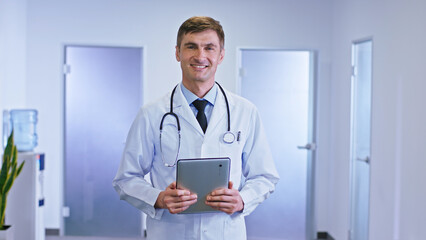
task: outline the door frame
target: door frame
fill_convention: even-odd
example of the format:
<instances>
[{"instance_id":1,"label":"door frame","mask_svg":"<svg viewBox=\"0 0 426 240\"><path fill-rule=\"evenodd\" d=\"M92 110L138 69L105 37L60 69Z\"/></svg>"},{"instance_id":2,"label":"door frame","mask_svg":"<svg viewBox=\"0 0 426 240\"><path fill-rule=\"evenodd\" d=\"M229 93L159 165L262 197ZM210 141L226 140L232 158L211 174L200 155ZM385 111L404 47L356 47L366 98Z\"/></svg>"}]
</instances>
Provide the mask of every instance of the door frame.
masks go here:
<instances>
[{"instance_id":1,"label":"door frame","mask_svg":"<svg viewBox=\"0 0 426 240\"><path fill-rule=\"evenodd\" d=\"M65 167L66 151L65 153L66 145L66 141L65 143L66 135L66 83L67 73L69 70L66 65L67 47L79 47L102 48L139 48L142 52L141 57L141 61L140 90L140 95L139 104L141 107L145 101L146 103L146 87L145 89L146 83L145 84L146 74L146 59L147 49L145 45L131 44L123 44L97 43L63 43L61 46L60 76L62 80L62 125L62 129L61 133L63 142L62 143L62 161L60 161L60 167L59 171L61 174L60 178L62 182L60 184L60 190L59 215L60 222L59 229L59 236L65 236L65 218L69 211L65 205L65 181L66 171ZM145 222L144 224L145 219L144 214L141 214L141 235L139 236L144 236L145 228L144 230Z\"/></svg>"},{"instance_id":2,"label":"door frame","mask_svg":"<svg viewBox=\"0 0 426 240\"><path fill-rule=\"evenodd\" d=\"M354 84L355 78L354 73L355 69L355 45L367 42L371 42L371 64L370 103L370 114L369 118L370 126L370 135L369 164L369 184L368 207L368 224L367 235L369 235L370 229L370 216L371 200L371 155L372 151L371 147L372 141L372 124L373 102L373 96L372 98L373 90L373 66L374 56L373 52L374 44L373 37L371 36L352 41L351 46L351 97L350 102L351 106L350 127L350 146L349 181L349 206L348 227L349 225L348 234L348 239L352 239L352 231L353 233L352 224L353 217L352 212L353 208L354 184L354 171L356 160L354 154L353 146L354 142L353 133L354 132L353 127L354 115L353 117L354 105Z\"/></svg>"},{"instance_id":3,"label":"door frame","mask_svg":"<svg viewBox=\"0 0 426 240\"><path fill-rule=\"evenodd\" d=\"M310 49L297 49L279 48L257 47L237 47L236 83L235 87L237 95L241 95L242 78L244 74L242 68L242 53L244 50L275 51L301 51L310 53L310 68L309 87L310 85L309 94L309 107L310 105L308 120L309 118L309 124L312 128L308 135L308 143L315 143L317 146L317 125L318 119L317 115L318 103L318 85L317 87L318 79L318 51ZM315 148L311 151L307 151L307 173L306 218L306 236L307 240L316 239L316 231L315 196L316 198L315 189L315 175L317 152Z\"/></svg>"}]
</instances>

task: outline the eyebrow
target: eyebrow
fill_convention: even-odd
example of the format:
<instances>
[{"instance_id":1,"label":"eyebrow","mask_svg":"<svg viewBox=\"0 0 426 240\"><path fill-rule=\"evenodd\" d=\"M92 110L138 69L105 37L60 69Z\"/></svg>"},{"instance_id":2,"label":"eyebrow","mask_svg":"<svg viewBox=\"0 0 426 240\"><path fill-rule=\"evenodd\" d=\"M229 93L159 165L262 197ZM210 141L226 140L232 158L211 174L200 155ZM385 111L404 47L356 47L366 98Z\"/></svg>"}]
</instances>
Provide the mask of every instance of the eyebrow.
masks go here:
<instances>
[{"instance_id":1,"label":"eyebrow","mask_svg":"<svg viewBox=\"0 0 426 240\"><path fill-rule=\"evenodd\" d=\"M208 43L207 45L206 43L206 47L217 47L217 45L212 43Z\"/></svg>"},{"instance_id":2,"label":"eyebrow","mask_svg":"<svg viewBox=\"0 0 426 240\"><path fill-rule=\"evenodd\" d=\"M204 44L201 46L208 47L217 47L217 45L213 43L206 43L208 44ZM196 46L200 45L193 42L187 42L189 43L185 43L184 46L194 45Z\"/></svg>"}]
</instances>

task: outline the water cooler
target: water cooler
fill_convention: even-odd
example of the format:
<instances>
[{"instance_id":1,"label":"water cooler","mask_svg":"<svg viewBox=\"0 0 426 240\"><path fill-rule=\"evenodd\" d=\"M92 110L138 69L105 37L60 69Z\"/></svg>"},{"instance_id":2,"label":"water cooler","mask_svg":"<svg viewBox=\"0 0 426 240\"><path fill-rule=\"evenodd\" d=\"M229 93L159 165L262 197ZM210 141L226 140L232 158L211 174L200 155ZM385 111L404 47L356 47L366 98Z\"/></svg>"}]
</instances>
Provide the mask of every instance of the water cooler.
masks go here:
<instances>
[{"instance_id":1,"label":"water cooler","mask_svg":"<svg viewBox=\"0 0 426 240\"><path fill-rule=\"evenodd\" d=\"M18 165L25 161L24 166L19 176L16 178L7 198L7 202L5 220L5 224L12 226L14 234L14 240L45 240L44 216L43 211L44 207L43 180L43 176L45 164L45 154L32 151L37 145L36 122L37 124L37 110L31 109L16 109L11 111L3 110L3 147L5 147L7 139L13 128L15 144L18 150Z\"/></svg>"}]
</instances>

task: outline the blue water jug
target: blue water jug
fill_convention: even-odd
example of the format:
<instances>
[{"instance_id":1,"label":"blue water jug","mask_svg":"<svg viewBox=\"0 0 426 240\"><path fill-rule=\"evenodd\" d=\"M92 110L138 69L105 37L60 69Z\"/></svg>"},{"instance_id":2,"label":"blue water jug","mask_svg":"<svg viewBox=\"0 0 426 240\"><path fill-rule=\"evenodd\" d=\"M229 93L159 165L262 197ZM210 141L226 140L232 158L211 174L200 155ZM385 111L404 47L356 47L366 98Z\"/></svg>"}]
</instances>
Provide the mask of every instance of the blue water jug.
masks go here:
<instances>
[{"instance_id":1,"label":"blue water jug","mask_svg":"<svg viewBox=\"0 0 426 240\"><path fill-rule=\"evenodd\" d=\"M13 128L14 134L14 141L18 151L32 151L37 145L37 131L36 133L37 117L38 113L37 110L31 109L16 109L9 112L10 122L10 132Z\"/></svg>"}]
</instances>

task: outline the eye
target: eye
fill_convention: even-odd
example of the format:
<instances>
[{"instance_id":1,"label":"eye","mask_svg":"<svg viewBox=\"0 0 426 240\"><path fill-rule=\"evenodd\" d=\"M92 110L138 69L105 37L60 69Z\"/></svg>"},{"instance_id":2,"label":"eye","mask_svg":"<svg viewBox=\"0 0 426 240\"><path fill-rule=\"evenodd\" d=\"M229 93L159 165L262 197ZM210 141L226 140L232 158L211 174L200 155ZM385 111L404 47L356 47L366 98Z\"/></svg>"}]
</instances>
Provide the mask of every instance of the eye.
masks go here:
<instances>
[{"instance_id":1,"label":"eye","mask_svg":"<svg viewBox=\"0 0 426 240\"><path fill-rule=\"evenodd\" d=\"M190 50L196 49L198 47L196 45L191 43L188 43L184 45L184 48Z\"/></svg>"}]
</instances>

